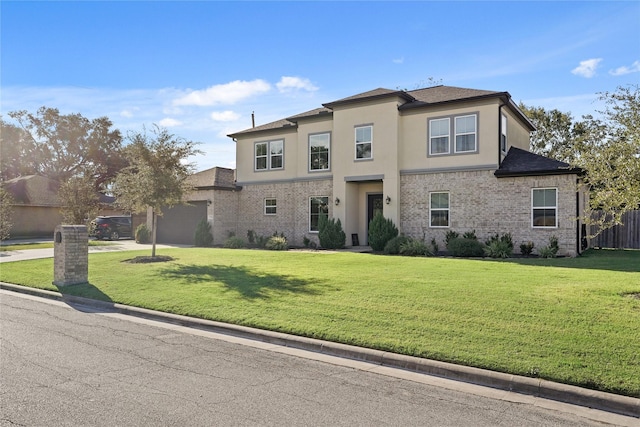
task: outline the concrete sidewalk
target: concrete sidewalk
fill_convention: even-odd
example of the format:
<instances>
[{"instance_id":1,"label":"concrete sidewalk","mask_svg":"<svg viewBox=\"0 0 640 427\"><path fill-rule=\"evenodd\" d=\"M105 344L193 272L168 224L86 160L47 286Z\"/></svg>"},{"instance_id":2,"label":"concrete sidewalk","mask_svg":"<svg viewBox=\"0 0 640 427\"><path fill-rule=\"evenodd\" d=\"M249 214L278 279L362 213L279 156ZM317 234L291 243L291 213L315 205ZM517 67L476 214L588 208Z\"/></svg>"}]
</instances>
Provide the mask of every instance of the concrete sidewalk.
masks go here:
<instances>
[{"instance_id":1,"label":"concrete sidewalk","mask_svg":"<svg viewBox=\"0 0 640 427\"><path fill-rule=\"evenodd\" d=\"M246 327L161 312L109 302L100 301L0 282L1 289L62 301L72 306L86 306L105 312L113 312L223 334L306 351L371 363L385 367L397 368L413 372L497 389L609 412L635 418L640 418L640 399L602 392L539 379L507 374L382 351Z\"/></svg>"}]
</instances>

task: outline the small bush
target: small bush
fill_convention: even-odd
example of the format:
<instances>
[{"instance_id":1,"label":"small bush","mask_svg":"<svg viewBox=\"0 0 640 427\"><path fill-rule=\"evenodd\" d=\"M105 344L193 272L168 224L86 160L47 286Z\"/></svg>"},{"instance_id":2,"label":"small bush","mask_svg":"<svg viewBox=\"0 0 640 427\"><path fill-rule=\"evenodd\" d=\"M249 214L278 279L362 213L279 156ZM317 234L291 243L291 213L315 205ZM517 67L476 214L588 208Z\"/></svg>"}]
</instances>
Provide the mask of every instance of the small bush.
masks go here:
<instances>
[{"instance_id":1,"label":"small bush","mask_svg":"<svg viewBox=\"0 0 640 427\"><path fill-rule=\"evenodd\" d=\"M265 248L269 250L288 250L288 245L287 240L285 237L277 236L273 236L268 239L268 240L265 245Z\"/></svg>"},{"instance_id":2,"label":"small bush","mask_svg":"<svg viewBox=\"0 0 640 427\"><path fill-rule=\"evenodd\" d=\"M461 236L465 239L478 240L478 239L475 233L475 229L471 231L466 232Z\"/></svg>"},{"instance_id":3,"label":"small bush","mask_svg":"<svg viewBox=\"0 0 640 427\"><path fill-rule=\"evenodd\" d=\"M235 236L231 236L224 242L224 246L225 248L236 249L243 248L246 246L245 245L244 241L240 238Z\"/></svg>"},{"instance_id":4,"label":"small bush","mask_svg":"<svg viewBox=\"0 0 640 427\"><path fill-rule=\"evenodd\" d=\"M248 230L247 232L247 236L248 244L250 245L254 245L256 242L256 238L257 236L254 230Z\"/></svg>"},{"instance_id":5,"label":"small bush","mask_svg":"<svg viewBox=\"0 0 640 427\"><path fill-rule=\"evenodd\" d=\"M481 257L484 255L483 244L477 240L473 239L467 239L457 237L459 238L454 238L449 241L447 248L451 255L457 257Z\"/></svg>"},{"instance_id":6,"label":"small bush","mask_svg":"<svg viewBox=\"0 0 640 427\"><path fill-rule=\"evenodd\" d=\"M451 230L450 230L446 232L445 237L445 246L447 246L448 248L449 243L452 239L460 237L459 233Z\"/></svg>"},{"instance_id":7,"label":"small bush","mask_svg":"<svg viewBox=\"0 0 640 427\"><path fill-rule=\"evenodd\" d=\"M434 254L437 254L439 251L439 246L435 238L432 238L431 241L432 250Z\"/></svg>"},{"instance_id":8,"label":"small bush","mask_svg":"<svg viewBox=\"0 0 640 427\"><path fill-rule=\"evenodd\" d=\"M411 239L406 236L401 234L401 235L395 237L390 240L385 244L384 249L384 253L388 255L395 255L400 254L400 249L401 245L409 241Z\"/></svg>"},{"instance_id":9,"label":"small bush","mask_svg":"<svg viewBox=\"0 0 640 427\"><path fill-rule=\"evenodd\" d=\"M431 256L434 254L429 247L424 241L416 239L410 239L400 245L400 254L407 256Z\"/></svg>"},{"instance_id":10,"label":"small bush","mask_svg":"<svg viewBox=\"0 0 640 427\"><path fill-rule=\"evenodd\" d=\"M141 224L136 227L135 234L135 240L137 243L144 244L149 243L151 234L149 228L145 225L147 224Z\"/></svg>"},{"instance_id":11,"label":"small bush","mask_svg":"<svg viewBox=\"0 0 640 427\"><path fill-rule=\"evenodd\" d=\"M208 247L212 246L213 242L213 237L211 231L211 224L204 217L198 224L195 231L194 239L194 243L196 247Z\"/></svg>"},{"instance_id":12,"label":"small bush","mask_svg":"<svg viewBox=\"0 0 640 427\"><path fill-rule=\"evenodd\" d=\"M530 241L529 242L523 243L520 246L520 251L523 256L529 256L533 253L534 243Z\"/></svg>"},{"instance_id":13,"label":"small bush","mask_svg":"<svg viewBox=\"0 0 640 427\"><path fill-rule=\"evenodd\" d=\"M310 247L311 241L308 237L305 236L303 239L303 244L305 248L309 248Z\"/></svg>"},{"instance_id":14,"label":"small bush","mask_svg":"<svg viewBox=\"0 0 640 427\"><path fill-rule=\"evenodd\" d=\"M387 242L398 235L398 230L391 219L385 219L383 215L379 212L374 217L369 224L368 238L369 244L374 251L383 251Z\"/></svg>"},{"instance_id":15,"label":"small bush","mask_svg":"<svg viewBox=\"0 0 640 427\"><path fill-rule=\"evenodd\" d=\"M500 240L494 240L489 243L484 249L485 255L492 258L508 258L512 255L513 249L507 242Z\"/></svg>"},{"instance_id":16,"label":"small bush","mask_svg":"<svg viewBox=\"0 0 640 427\"><path fill-rule=\"evenodd\" d=\"M340 219L328 219L326 215L320 214L318 226L319 231L318 235L321 247L328 249L340 249L345 247L346 235L342 228Z\"/></svg>"},{"instance_id":17,"label":"small bush","mask_svg":"<svg viewBox=\"0 0 640 427\"><path fill-rule=\"evenodd\" d=\"M559 249L559 244L558 240L556 236L551 236L549 240L549 245L541 248L537 251L539 256L545 258L555 258Z\"/></svg>"}]
</instances>

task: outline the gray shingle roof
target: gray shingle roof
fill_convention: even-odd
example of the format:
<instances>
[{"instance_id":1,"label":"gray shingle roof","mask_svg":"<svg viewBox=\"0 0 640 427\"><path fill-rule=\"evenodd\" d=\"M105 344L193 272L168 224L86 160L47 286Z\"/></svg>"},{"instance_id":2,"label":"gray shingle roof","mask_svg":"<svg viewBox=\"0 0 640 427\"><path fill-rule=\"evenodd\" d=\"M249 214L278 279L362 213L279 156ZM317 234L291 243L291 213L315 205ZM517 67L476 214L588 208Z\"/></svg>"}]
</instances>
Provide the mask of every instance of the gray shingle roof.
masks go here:
<instances>
[{"instance_id":1,"label":"gray shingle roof","mask_svg":"<svg viewBox=\"0 0 640 427\"><path fill-rule=\"evenodd\" d=\"M190 184L197 188L204 189L230 189L228 190L236 189L235 178L235 171L232 169L216 167L195 173L189 177Z\"/></svg>"},{"instance_id":2,"label":"gray shingle roof","mask_svg":"<svg viewBox=\"0 0 640 427\"><path fill-rule=\"evenodd\" d=\"M472 89L449 86L436 86L432 87L408 91L379 88L323 104L323 107L315 109L283 119L227 135L233 138L240 135L295 126L298 120L331 113L334 107L347 104L391 97L399 97L407 102L399 106L399 110L423 107L436 104L492 97L499 97L503 96L510 98L509 92L501 92ZM520 113L524 117L524 121L528 122L526 118Z\"/></svg>"},{"instance_id":3,"label":"gray shingle roof","mask_svg":"<svg viewBox=\"0 0 640 427\"><path fill-rule=\"evenodd\" d=\"M581 168L573 167L567 163L552 159L514 147L512 146L498 169L493 174L498 177L533 176L567 174L580 174L583 172Z\"/></svg>"}]
</instances>

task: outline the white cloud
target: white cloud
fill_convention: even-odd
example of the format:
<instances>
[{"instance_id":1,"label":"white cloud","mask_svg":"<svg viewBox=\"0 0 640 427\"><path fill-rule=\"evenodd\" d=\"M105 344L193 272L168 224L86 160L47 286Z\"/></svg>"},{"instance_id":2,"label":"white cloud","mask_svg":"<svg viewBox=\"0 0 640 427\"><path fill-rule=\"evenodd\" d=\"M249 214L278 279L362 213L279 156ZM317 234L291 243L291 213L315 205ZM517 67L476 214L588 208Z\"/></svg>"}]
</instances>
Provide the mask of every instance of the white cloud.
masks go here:
<instances>
[{"instance_id":1,"label":"white cloud","mask_svg":"<svg viewBox=\"0 0 640 427\"><path fill-rule=\"evenodd\" d=\"M573 74L588 78L595 76L597 68L602 60L602 58L594 58L579 62L579 66L571 71Z\"/></svg>"},{"instance_id":2,"label":"white cloud","mask_svg":"<svg viewBox=\"0 0 640 427\"><path fill-rule=\"evenodd\" d=\"M610 74L614 76L619 76L637 72L640 72L640 61L635 61L630 67L624 66L622 66L614 70L610 70L609 73Z\"/></svg>"},{"instance_id":3,"label":"white cloud","mask_svg":"<svg viewBox=\"0 0 640 427\"><path fill-rule=\"evenodd\" d=\"M203 90L195 90L185 95L174 100L172 105L184 105L207 106L225 104L233 104L240 101L258 94L265 93L271 89L271 85L267 82L261 79L257 79L252 81L242 81L238 80L225 84L215 85Z\"/></svg>"},{"instance_id":4,"label":"white cloud","mask_svg":"<svg viewBox=\"0 0 640 427\"><path fill-rule=\"evenodd\" d=\"M276 85L278 89L281 93L297 91L298 90L302 90L310 92L317 91L318 87L314 86L309 79L297 77L287 76L283 76L279 82Z\"/></svg>"},{"instance_id":5,"label":"white cloud","mask_svg":"<svg viewBox=\"0 0 640 427\"><path fill-rule=\"evenodd\" d=\"M174 127L182 125L182 122L179 121L172 118L165 118L161 120L160 120L158 124L163 127Z\"/></svg>"},{"instance_id":6,"label":"white cloud","mask_svg":"<svg viewBox=\"0 0 640 427\"><path fill-rule=\"evenodd\" d=\"M404 62L404 57L400 57L400 58L393 59L392 62L398 64L403 64Z\"/></svg>"},{"instance_id":7,"label":"white cloud","mask_svg":"<svg viewBox=\"0 0 640 427\"><path fill-rule=\"evenodd\" d=\"M228 122L237 120L240 118L240 114L234 112L229 110L225 111L219 112L212 112L210 116L214 121L224 122Z\"/></svg>"}]
</instances>

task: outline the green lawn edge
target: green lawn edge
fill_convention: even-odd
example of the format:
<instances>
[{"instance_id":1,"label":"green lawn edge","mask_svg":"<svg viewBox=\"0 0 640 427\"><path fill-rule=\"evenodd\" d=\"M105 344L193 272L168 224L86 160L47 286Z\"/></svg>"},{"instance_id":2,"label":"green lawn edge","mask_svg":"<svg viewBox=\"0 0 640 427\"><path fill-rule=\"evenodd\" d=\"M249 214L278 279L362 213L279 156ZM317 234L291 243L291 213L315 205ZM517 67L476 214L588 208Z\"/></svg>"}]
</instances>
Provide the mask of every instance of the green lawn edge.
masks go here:
<instances>
[{"instance_id":1,"label":"green lawn edge","mask_svg":"<svg viewBox=\"0 0 640 427\"><path fill-rule=\"evenodd\" d=\"M540 378L640 398L640 298L640 251L590 251L580 258L544 259L473 260L446 258L414 258L348 253L240 250L205 248L162 249L159 254L173 256L171 263L131 264L124 261L138 255L149 255L148 251L89 254L89 283L59 289L53 285L53 259L6 263L0 264L0 280L7 282L139 307L321 339L514 374Z\"/></svg>"}]
</instances>

